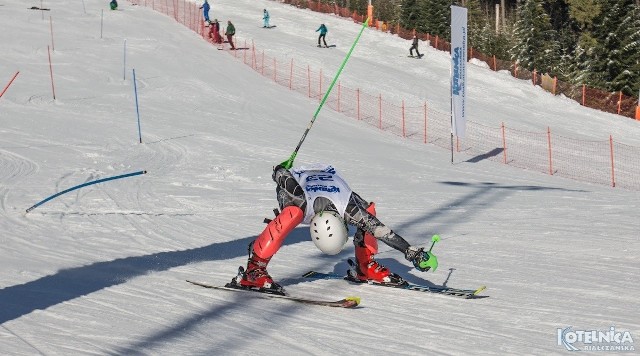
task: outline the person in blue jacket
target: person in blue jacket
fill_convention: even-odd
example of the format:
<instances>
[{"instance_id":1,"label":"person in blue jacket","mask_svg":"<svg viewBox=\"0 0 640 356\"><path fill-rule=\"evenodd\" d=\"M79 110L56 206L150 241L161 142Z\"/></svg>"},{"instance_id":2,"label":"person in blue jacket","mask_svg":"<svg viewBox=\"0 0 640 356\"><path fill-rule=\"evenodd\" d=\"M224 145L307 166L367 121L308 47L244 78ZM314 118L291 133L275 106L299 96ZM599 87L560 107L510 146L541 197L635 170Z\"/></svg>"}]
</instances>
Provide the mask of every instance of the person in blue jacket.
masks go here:
<instances>
[{"instance_id":1,"label":"person in blue jacket","mask_svg":"<svg viewBox=\"0 0 640 356\"><path fill-rule=\"evenodd\" d=\"M318 47L321 47L321 40L323 41L324 45L324 47L328 47L327 43L325 38L328 31L327 26L326 28L325 24L321 24L319 28L315 31L317 32L319 31L320 33L318 39Z\"/></svg>"},{"instance_id":2,"label":"person in blue jacket","mask_svg":"<svg viewBox=\"0 0 640 356\"><path fill-rule=\"evenodd\" d=\"M270 27L269 22L270 16L267 10L265 9L264 8L263 15L263 26L264 28L268 28Z\"/></svg>"},{"instance_id":3,"label":"person in blue jacket","mask_svg":"<svg viewBox=\"0 0 640 356\"><path fill-rule=\"evenodd\" d=\"M210 7L208 0L204 0L204 1L203 5L198 8L203 10L204 20L208 23L210 23L209 15Z\"/></svg>"}]
</instances>

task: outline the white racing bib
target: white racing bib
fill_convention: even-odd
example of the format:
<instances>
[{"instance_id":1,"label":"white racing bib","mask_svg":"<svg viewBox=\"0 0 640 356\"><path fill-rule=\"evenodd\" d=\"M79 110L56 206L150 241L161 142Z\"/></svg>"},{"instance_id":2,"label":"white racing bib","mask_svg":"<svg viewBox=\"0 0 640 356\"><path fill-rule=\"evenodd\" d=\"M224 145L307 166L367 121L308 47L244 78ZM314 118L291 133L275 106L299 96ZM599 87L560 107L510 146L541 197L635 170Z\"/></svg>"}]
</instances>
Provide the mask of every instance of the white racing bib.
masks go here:
<instances>
[{"instance_id":1,"label":"white racing bib","mask_svg":"<svg viewBox=\"0 0 640 356\"><path fill-rule=\"evenodd\" d=\"M350 198L352 191L345 181L338 175L335 169L331 165L321 164L307 166L303 166L290 170L296 180L304 191L307 203L303 222L308 224L316 213L313 208L314 202L318 197L325 197L332 201L341 216L343 216Z\"/></svg>"}]
</instances>

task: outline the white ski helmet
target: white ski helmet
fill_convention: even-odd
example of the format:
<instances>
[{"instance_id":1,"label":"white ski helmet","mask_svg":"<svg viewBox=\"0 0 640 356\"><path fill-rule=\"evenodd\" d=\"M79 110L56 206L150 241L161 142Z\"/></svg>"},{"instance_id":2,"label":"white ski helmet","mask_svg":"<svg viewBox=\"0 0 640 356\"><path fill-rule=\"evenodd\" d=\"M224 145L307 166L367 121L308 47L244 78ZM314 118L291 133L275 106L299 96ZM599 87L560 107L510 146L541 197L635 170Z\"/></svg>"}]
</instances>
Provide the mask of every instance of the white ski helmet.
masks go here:
<instances>
[{"instance_id":1,"label":"white ski helmet","mask_svg":"<svg viewBox=\"0 0 640 356\"><path fill-rule=\"evenodd\" d=\"M324 211L316 214L312 219L310 223L310 229L311 239L319 250L329 255L334 255L341 252L348 239L348 230L344 221L337 212L330 211Z\"/></svg>"}]
</instances>

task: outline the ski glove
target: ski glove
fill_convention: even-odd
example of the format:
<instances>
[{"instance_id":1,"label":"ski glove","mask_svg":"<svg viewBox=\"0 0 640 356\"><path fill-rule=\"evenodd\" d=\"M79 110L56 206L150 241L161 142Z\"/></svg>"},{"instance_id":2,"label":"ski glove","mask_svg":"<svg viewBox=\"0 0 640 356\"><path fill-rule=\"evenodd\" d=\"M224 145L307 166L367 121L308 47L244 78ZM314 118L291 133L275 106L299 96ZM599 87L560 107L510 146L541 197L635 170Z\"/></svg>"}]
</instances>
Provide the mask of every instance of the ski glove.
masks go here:
<instances>
[{"instance_id":1,"label":"ski glove","mask_svg":"<svg viewBox=\"0 0 640 356\"><path fill-rule=\"evenodd\" d=\"M410 247L405 251L405 258L413 263L414 267L420 271L425 272L431 270L435 271L437 269L438 265L437 257L433 253L429 251L424 251L424 248Z\"/></svg>"}]
</instances>

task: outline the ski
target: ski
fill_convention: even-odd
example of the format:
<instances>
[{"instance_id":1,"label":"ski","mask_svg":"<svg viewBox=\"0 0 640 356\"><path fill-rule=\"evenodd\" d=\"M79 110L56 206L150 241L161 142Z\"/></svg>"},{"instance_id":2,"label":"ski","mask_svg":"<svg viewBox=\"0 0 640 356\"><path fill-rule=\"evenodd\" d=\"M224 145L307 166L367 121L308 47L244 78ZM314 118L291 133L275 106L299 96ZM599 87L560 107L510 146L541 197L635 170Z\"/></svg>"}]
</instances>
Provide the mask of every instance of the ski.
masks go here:
<instances>
[{"instance_id":1,"label":"ski","mask_svg":"<svg viewBox=\"0 0 640 356\"><path fill-rule=\"evenodd\" d=\"M346 276L333 273L324 273L313 271L309 271L302 276L303 278L324 279L340 279L359 284L364 284L401 289L413 290L416 291L434 293L438 294L458 297L468 299L474 298L479 294L486 289L486 286L482 286L476 289L461 289L448 287L428 286L415 284L407 282L408 283L400 285L382 284L358 281Z\"/></svg>"},{"instance_id":2,"label":"ski","mask_svg":"<svg viewBox=\"0 0 640 356\"><path fill-rule=\"evenodd\" d=\"M277 294L252 289L242 288L236 284L235 287L230 283L225 286L218 286L205 283L188 280L186 280L188 283L205 288L238 292L252 292L255 296L267 299L273 298L274 299L280 299L287 300L304 304L344 308L356 308L360 303L360 297L347 297L343 299L334 301L310 299Z\"/></svg>"}]
</instances>

